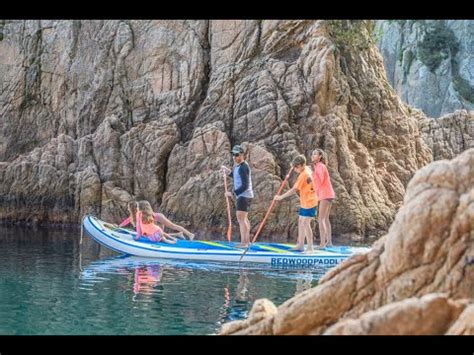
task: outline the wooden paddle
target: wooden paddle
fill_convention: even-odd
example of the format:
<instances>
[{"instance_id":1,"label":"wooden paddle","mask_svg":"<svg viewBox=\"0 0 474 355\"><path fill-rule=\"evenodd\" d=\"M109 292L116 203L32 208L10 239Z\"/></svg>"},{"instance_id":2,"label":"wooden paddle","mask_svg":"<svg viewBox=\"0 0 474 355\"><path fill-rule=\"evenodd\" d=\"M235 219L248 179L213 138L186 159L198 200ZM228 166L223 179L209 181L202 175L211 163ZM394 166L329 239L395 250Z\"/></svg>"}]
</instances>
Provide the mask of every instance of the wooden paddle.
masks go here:
<instances>
[{"instance_id":1,"label":"wooden paddle","mask_svg":"<svg viewBox=\"0 0 474 355\"><path fill-rule=\"evenodd\" d=\"M228 221L227 238L229 242L231 241L232 231L232 224L230 207L229 198L227 195L228 190L227 185L227 173L224 173L224 180L225 194L227 209Z\"/></svg>"},{"instance_id":2,"label":"wooden paddle","mask_svg":"<svg viewBox=\"0 0 474 355\"><path fill-rule=\"evenodd\" d=\"M240 262L251 246L256 240L262 229L276 201L276 200L272 199L272 202L264 218L260 224L258 229L252 241L241 256L239 260L239 262ZM288 180L294 168L295 167L292 167L281 184L276 194L276 195L280 195L281 192Z\"/></svg>"}]
</instances>

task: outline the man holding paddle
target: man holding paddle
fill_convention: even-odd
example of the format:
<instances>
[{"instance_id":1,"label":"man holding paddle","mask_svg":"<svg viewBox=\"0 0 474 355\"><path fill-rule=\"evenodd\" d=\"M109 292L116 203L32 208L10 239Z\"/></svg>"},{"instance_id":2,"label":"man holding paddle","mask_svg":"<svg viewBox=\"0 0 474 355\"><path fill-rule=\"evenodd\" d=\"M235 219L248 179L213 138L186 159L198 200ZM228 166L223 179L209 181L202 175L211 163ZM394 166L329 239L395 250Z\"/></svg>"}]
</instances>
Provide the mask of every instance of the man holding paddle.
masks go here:
<instances>
[{"instance_id":1,"label":"man holding paddle","mask_svg":"<svg viewBox=\"0 0 474 355\"><path fill-rule=\"evenodd\" d=\"M248 219L248 212L252 199L254 196L252 186L251 170L249 165L245 160L244 149L239 145L235 145L231 152L235 163L232 170L224 166L221 167L221 172L223 173L224 179L228 176L233 178L234 193L236 197L236 214L240 229L241 243L236 247L248 247L250 244L250 223ZM232 193L226 190L226 198L232 197ZM228 209L230 208L228 204Z\"/></svg>"}]
</instances>

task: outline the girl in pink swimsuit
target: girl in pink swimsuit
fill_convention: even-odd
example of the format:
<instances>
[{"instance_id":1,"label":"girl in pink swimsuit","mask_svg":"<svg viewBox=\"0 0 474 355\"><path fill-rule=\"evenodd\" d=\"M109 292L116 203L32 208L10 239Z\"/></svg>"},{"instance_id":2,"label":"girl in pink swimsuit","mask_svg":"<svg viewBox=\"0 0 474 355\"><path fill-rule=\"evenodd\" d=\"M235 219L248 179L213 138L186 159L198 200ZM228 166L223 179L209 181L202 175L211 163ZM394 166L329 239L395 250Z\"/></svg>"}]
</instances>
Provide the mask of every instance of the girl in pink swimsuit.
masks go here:
<instances>
[{"instance_id":1,"label":"girl in pink swimsuit","mask_svg":"<svg viewBox=\"0 0 474 355\"><path fill-rule=\"evenodd\" d=\"M315 149L312 154L313 170L313 178L316 193L319 199L319 214L318 218L320 234L321 237L320 248L333 245L332 243L331 228L329 218L332 202L335 197L335 193L333 189L328 171L326 166L327 162L327 157L325 152L320 149Z\"/></svg>"},{"instance_id":2,"label":"girl in pink swimsuit","mask_svg":"<svg viewBox=\"0 0 474 355\"><path fill-rule=\"evenodd\" d=\"M183 235L186 235L190 240L194 240L194 234L190 232L182 226L175 224L168 219L161 213L153 213L154 221L159 223L161 226L161 228L167 227L172 229L178 231L178 233L169 233L169 235L175 236L182 239L185 239ZM124 227L131 223L136 228L136 216L138 208L138 203L135 201L131 201L128 203L129 217L120 223L119 227ZM151 207L147 200L143 202L147 203Z\"/></svg>"},{"instance_id":3,"label":"girl in pink swimsuit","mask_svg":"<svg viewBox=\"0 0 474 355\"><path fill-rule=\"evenodd\" d=\"M120 228L130 223L136 227L136 233L135 240L139 240L142 236L154 242L162 242L172 244L176 244L176 239L163 231L164 230L155 224L155 215L148 201L140 201L139 203L135 202L130 202L128 206L131 216L121 223Z\"/></svg>"}]
</instances>

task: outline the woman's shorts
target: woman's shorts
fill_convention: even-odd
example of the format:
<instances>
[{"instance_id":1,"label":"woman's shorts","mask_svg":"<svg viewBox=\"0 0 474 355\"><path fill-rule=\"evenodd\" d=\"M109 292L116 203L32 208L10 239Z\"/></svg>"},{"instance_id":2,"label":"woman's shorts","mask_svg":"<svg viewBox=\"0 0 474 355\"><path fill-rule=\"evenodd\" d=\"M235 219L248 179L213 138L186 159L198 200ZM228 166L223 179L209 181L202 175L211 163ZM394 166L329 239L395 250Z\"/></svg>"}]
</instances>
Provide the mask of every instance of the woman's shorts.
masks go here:
<instances>
[{"instance_id":1,"label":"woman's shorts","mask_svg":"<svg viewBox=\"0 0 474 355\"><path fill-rule=\"evenodd\" d=\"M299 216L306 217L316 217L317 213L317 207L315 206L316 207L305 209L307 208L300 208L299 215Z\"/></svg>"},{"instance_id":2,"label":"woman's shorts","mask_svg":"<svg viewBox=\"0 0 474 355\"><path fill-rule=\"evenodd\" d=\"M237 205L236 209L237 211L241 211L248 212L249 209L252 201L252 199L250 198L240 196L240 197L237 198L237 202L236 205Z\"/></svg>"}]
</instances>

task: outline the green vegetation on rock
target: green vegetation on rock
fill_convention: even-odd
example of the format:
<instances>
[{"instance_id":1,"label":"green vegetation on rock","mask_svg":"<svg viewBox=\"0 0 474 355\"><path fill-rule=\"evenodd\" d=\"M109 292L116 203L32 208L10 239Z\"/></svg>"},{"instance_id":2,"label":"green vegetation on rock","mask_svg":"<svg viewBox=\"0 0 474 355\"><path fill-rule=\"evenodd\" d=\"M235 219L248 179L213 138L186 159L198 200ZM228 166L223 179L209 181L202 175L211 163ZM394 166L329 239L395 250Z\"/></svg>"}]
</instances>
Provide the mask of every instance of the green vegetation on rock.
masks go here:
<instances>
[{"instance_id":1,"label":"green vegetation on rock","mask_svg":"<svg viewBox=\"0 0 474 355\"><path fill-rule=\"evenodd\" d=\"M474 103L474 87L472 87L468 81L460 76L459 73L455 73L458 74L453 76L453 85L455 90L459 93L461 97L468 101L472 103Z\"/></svg>"},{"instance_id":2,"label":"green vegetation on rock","mask_svg":"<svg viewBox=\"0 0 474 355\"><path fill-rule=\"evenodd\" d=\"M411 65L415 56L412 50L410 49L409 49L404 53L405 59L403 64L403 68L404 80L405 81L408 74L410 70Z\"/></svg>"},{"instance_id":3,"label":"green vegetation on rock","mask_svg":"<svg viewBox=\"0 0 474 355\"><path fill-rule=\"evenodd\" d=\"M433 72L437 69L443 60L449 58L449 57L454 58L459 48L458 42L452 30L446 27L444 21L437 21L425 27L425 33L423 39L418 46L418 57L423 64L424 64Z\"/></svg>"},{"instance_id":4,"label":"green vegetation on rock","mask_svg":"<svg viewBox=\"0 0 474 355\"><path fill-rule=\"evenodd\" d=\"M446 26L445 21L441 20L425 26L425 33L423 39L418 45L418 59L424 64L433 72L437 69L443 60L450 58L451 66L451 72L453 80L453 86L462 98L474 104L474 89L467 80L462 77L459 72L459 67L456 56L459 50L459 43L453 31ZM405 62L404 71L405 75L408 73L412 58Z\"/></svg>"},{"instance_id":5,"label":"green vegetation on rock","mask_svg":"<svg viewBox=\"0 0 474 355\"><path fill-rule=\"evenodd\" d=\"M363 50L368 49L370 43L375 43L380 36L381 38L381 29L376 29L376 23L372 20L327 20L329 33L332 37L337 48L338 49L351 48L355 48L359 50Z\"/></svg>"}]
</instances>

